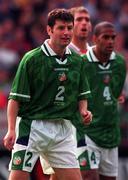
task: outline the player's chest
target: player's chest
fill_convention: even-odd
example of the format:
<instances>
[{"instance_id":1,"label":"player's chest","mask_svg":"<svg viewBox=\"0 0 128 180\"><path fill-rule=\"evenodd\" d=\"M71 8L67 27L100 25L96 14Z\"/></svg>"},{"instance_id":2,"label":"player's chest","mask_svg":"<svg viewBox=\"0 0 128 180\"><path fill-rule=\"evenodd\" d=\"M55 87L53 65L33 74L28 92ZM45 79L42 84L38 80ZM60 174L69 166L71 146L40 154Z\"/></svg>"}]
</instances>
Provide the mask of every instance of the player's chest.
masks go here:
<instances>
[{"instance_id":1,"label":"player's chest","mask_svg":"<svg viewBox=\"0 0 128 180\"><path fill-rule=\"evenodd\" d=\"M67 83L74 82L78 82L80 78L80 67L82 66L78 65L80 64L76 65L70 62L64 63L53 61L51 60L50 62L50 60L46 62L41 66L40 67L39 66L40 70L33 70L35 71L32 73L36 72L35 74L39 81L50 83L64 83L69 82Z\"/></svg>"},{"instance_id":2,"label":"player's chest","mask_svg":"<svg viewBox=\"0 0 128 180\"><path fill-rule=\"evenodd\" d=\"M92 86L97 87L109 85L108 86L113 82L114 77L118 76L119 72L118 71L118 67L117 67L113 64L108 64L108 66L104 66L98 63L93 63L95 64L89 64L91 65L87 68L89 69L88 72L88 78L91 85Z\"/></svg>"}]
</instances>

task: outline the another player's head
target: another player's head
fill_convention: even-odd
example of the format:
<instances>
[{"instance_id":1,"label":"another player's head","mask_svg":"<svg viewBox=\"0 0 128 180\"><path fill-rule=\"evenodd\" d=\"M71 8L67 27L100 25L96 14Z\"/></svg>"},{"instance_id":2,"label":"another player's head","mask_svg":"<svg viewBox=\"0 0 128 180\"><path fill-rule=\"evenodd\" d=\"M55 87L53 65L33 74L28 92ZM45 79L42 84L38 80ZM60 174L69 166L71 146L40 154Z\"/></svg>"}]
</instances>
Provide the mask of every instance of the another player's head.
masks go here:
<instances>
[{"instance_id":1,"label":"another player's head","mask_svg":"<svg viewBox=\"0 0 128 180\"><path fill-rule=\"evenodd\" d=\"M59 45L63 47L67 46L70 42L72 37L73 32L73 28L74 20L73 16L68 10L64 9L55 9L51 11L48 15L48 21L47 30L48 34L50 37L51 42L54 44Z\"/></svg>"},{"instance_id":2,"label":"another player's head","mask_svg":"<svg viewBox=\"0 0 128 180\"><path fill-rule=\"evenodd\" d=\"M98 23L94 28L93 37L93 41L96 46L97 51L105 55L108 55L109 56L112 52L114 50L115 40L117 34L114 26L112 23L105 21Z\"/></svg>"},{"instance_id":3,"label":"another player's head","mask_svg":"<svg viewBox=\"0 0 128 180\"><path fill-rule=\"evenodd\" d=\"M83 40L84 39L86 40L88 38L89 34L90 33L92 29L92 25L91 24L89 11L83 6L78 6L80 7L74 7L70 9L70 11L74 17L74 32L73 36L75 36L75 37Z\"/></svg>"}]
</instances>

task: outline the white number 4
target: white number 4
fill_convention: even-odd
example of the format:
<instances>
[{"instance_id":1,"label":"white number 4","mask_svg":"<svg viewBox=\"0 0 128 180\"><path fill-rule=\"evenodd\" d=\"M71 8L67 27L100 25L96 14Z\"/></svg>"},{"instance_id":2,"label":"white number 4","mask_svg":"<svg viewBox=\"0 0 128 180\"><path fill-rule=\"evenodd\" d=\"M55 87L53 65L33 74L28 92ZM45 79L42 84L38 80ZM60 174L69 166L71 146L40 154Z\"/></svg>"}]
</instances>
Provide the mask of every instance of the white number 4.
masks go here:
<instances>
[{"instance_id":1,"label":"white number 4","mask_svg":"<svg viewBox=\"0 0 128 180\"><path fill-rule=\"evenodd\" d=\"M107 101L110 100L111 100L111 96L110 91L108 86L107 85L104 89L103 93L103 97L105 97Z\"/></svg>"}]
</instances>

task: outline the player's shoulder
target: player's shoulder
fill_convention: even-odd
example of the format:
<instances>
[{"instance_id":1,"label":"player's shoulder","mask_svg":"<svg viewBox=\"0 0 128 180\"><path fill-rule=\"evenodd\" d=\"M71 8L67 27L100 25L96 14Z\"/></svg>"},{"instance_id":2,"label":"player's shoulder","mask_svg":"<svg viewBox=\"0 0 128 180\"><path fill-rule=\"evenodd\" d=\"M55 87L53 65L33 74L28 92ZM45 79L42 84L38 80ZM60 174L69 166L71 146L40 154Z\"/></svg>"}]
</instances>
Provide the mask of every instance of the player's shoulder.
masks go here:
<instances>
[{"instance_id":1,"label":"player's shoulder","mask_svg":"<svg viewBox=\"0 0 128 180\"><path fill-rule=\"evenodd\" d=\"M72 56L80 57L80 55L72 49L70 49L71 53L71 57Z\"/></svg>"},{"instance_id":2,"label":"player's shoulder","mask_svg":"<svg viewBox=\"0 0 128 180\"><path fill-rule=\"evenodd\" d=\"M120 53L119 52L115 52L115 58L117 63L121 64L125 64L125 60L124 56Z\"/></svg>"},{"instance_id":3,"label":"player's shoulder","mask_svg":"<svg viewBox=\"0 0 128 180\"><path fill-rule=\"evenodd\" d=\"M25 56L26 58L30 59L34 57L39 57L42 53L41 47L37 47L37 48L31 50L26 53Z\"/></svg>"},{"instance_id":4,"label":"player's shoulder","mask_svg":"<svg viewBox=\"0 0 128 180\"><path fill-rule=\"evenodd\" d=\"M94 54L93 51L94 45L92 46L88 46L88 48L86 54L83 54L82 57L84 61L88 64L89 63L93 63L93 58L94 58L96 57L92 54Z\"/></svg>"},{"instance_id":5,"label":"player's shoulder","mask_svg":"<svg viewBox=\"0 0 128 180\"><path fill-rule=\"evenodd\" d=\"M40 57L41 53L41 48L39 47L36 48L31 50L25 53L22 59L23 62L26 63L31 61L35 59L38 59Z\"/></svg>"},{"instance_id":6,"label":"player's shoulder","mask_svg":"<svg viewBox=\"0 0 128 180\"><path fill-rule=\"evenodd\" d=\"M81 61L82 61L82 59L81 55L80 55L76 52L74 50L70 49L71 53L71 57L76 60Z\"/></svg>"},{"instance_id":7,"label":"player's shoulder","mask_svg":"<svg viewBox=\"0 0 128 180\"><path fill-rule=\"evenodd\" d=\"M115 54L116 58L122 61L123 59L124 61L124 56L120 53L119 52L115 52Z\"/></svg>"}]
</instances>

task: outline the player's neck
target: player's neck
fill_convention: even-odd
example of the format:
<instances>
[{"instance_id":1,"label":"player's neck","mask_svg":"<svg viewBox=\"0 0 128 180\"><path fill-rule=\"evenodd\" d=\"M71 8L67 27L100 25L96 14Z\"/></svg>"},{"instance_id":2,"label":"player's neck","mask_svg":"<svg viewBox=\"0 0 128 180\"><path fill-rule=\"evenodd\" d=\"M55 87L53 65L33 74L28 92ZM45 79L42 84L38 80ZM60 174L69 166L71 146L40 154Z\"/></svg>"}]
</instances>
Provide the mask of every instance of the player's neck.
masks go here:
<instances>
[{"instance_id":1,"label":"player's neck","mask_svg":"<svg viewBox=\"0 0 128 180\"><path fill-rule=\"evenodd\" d=\"M58 56L63 57L63 56L65 52L65 48L61 48L61 46L58 47L55 43L52 43L49 39L48 43L51 48Z\"/></svg>"},{"instance_id":2,"label":"player's neck","mask_svg":"<svg viewBox=\"0 0 128 180\"><path fill-rule=\"evenodd\" d=\"M104 54L100 51L96 48L98 47L94 47L93 50L94 53L98 60L102 63L108 62L109 58L110 58L110 54Z\"/></svg>"},{"instance_id":3,"label":"player's neck","mask_svg":"<svg viewBox=\"0 0 128 180\"><path fill-rule=\"evenodd\" d=\"M73 37L72 39L72 43L82 51L83 51L87 49L87 43L86 39L82 39L84 40Z\"/></svg>"}]
</instances>

